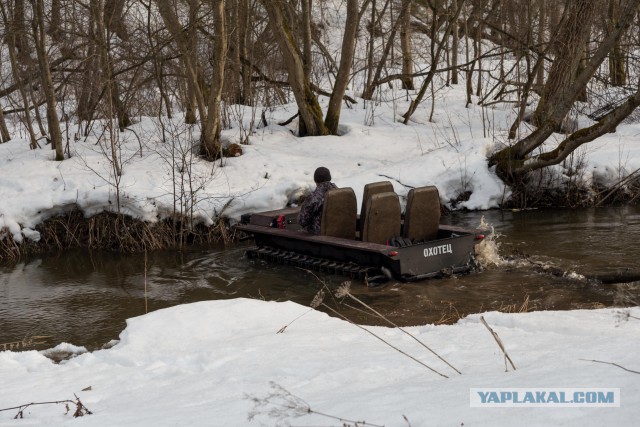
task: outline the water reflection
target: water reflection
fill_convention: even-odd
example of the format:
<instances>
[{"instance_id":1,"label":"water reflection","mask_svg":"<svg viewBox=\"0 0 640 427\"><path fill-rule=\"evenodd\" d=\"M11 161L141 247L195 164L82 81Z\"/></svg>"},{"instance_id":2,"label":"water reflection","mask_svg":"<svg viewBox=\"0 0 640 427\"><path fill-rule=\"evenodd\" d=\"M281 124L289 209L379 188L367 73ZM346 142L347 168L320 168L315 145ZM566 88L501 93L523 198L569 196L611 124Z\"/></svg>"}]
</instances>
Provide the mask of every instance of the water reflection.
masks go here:
<instances>
[{"instance_id":1,"label":"water reflection","mask_svg":"<svg viewBox=\"0 0 640 427\"><path fill-rule=\"evenodd\" d=\"M291 300L307 305L321 287L336 288L346 278L244 258L244 251L251 243L244 243L230 248L200 248L184 252L166 251L134 256L77 251L25 261L15 266L0 268L0 344L19 340L34 335L49 335L47 348L63 341L95 349L117 337L124 327L126 319L168 306L204 300L244 297L278 301ZM451 322L467 314L488 310L515 311L606 307L640 301L640 285L636 283L621 285L601 285L576 276L560 277L545 273L540 266L550 266L565 271L585 274L612 271L625 267L638 268L637 255L640 251L640 207L624 207L603 209L536 211L494 211L478 213L453 213L442 220L455 225L478 226L482 216L499 234L500 254L505 261L500 267L489 268L479 273L455 278L408 284L392 282L378 288L366 288L354 282L352 293L399 325ZM365 324L385 324L352 301L338 306L340 311L352 320ZM328 296L326 303L334 303Z\"/></svg>"}]
</instances>

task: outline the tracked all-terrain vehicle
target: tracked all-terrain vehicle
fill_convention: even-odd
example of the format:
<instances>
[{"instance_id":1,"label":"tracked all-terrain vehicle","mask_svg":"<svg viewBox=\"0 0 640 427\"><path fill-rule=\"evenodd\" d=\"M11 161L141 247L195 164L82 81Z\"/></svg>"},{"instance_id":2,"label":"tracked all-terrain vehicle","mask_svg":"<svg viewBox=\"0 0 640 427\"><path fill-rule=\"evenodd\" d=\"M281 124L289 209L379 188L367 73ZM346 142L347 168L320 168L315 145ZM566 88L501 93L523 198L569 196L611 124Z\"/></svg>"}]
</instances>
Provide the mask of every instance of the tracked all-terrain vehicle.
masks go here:
<instances>
[{"instance_id":1,"label":"tracked all-terrain vehicle","mask_svg":"<svg viewBox=\"0 0 640 427\"><path fill-rule=\"evenodd\" d=\"M325 194L320 234L316 235L303 231L297 223L298 207L244 215L236 229L254 238L256 247L246 251L249 257L260 258L310 269L342 274L366 279L368 283L377 283L391 277L403 281L411 281L448 276L471 272L475 267L475 245L484 238L484 230L441 225L439 196L437 188L432 186L411 189L408 194L405 212L401 212L400 200L389 181L366 184L364 191L361 212L357 215L357 200L352 188L331 189Z\"/></svg>"}]
</instances>

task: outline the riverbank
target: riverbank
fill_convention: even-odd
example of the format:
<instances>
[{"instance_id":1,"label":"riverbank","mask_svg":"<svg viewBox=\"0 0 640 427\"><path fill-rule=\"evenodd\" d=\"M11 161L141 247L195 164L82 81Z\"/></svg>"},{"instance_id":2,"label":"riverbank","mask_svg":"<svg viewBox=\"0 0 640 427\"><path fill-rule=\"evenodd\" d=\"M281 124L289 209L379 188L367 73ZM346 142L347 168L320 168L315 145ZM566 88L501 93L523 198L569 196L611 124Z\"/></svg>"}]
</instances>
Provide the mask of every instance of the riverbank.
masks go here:
<instances>
[{"instance_id":1,"label":"riverbank","mask_svg":"<svg viewBox=\"0 0 640 427\"><path fill-rule=\"evenodd\" d=\"M230 242L233 238L227 222L222 218L209 227L201 223L187 226L184 221L176 221L165 219L154 222L145 221L125 215L103 212L87 218L77 208L70 212L47 219L35 226L34 230L39 236L38 240L24 239L18 243L11 234L6 233L0 241L0 262L14 263L26 257L71 250L110 251L121 253L136 253L155 250L172 249L180 250L188 247Z\"/></svg>"},{"instance_id":2,"label":"riverbank","mask_svg":"<svg viewBox=\"0 0 640 427\"><path fill-rule=\"evenodd\" d=\"M119 342L109 349L82 354L82 348L62 343L57 349L81 355L57 365L40 352L0 352L0 374L12 392L1 394L0 409L15 408L0 413L0 426L33 425L63 425L80 422L83 426L256 425L348 425L389 426L452 425L565 425L570 426L633 425L640 413L634 402L639 400L637 354L640 349L639 308L509 314L493 312L469 316L452 325L424 325L404 329L440 356L441 360L399 328L366 327L371 333L300 304L236 299L181 305L128 320ZM548 399L538 407L524 403L515 408L483 406L471 389L507 391L559 393L558 389L594 393L620 390L604 407L590 407L585 401L564 407ZM498 336L513 365L507 359L482 319ZM79 401L88 412L80 419L72 419ZM66 410L65 403L19 407L29 403L58 401L71 400ZM19 413L24 419L12 419Z\"/></svg>"},{"instance_id":3,"label":"riverbank","mask_svg":"<svg viewBox=\"0 0 640 427\"><path fill-rule=\"evenodd\" d=\"M339 136L299 138L294 135L297 124L277 125L296 113L296 105L284 105L264 112L267 125L255 126L256 108L235 106L243 111L221 134L225 145L247 140L242 155L207 163L196 155L199 129L184 124L181 115L171 119L142 117L126 131L115 133L115 151L104 145L103 135L109 130L97 121L89 135L69 142L65 161L53 161L54 152L46 148L31 150L27 141L17 138L0 145L0 225L5 259L40 248L88 247L109 247L119 250L178 246L206 235L206 240L220 238L221 223L233 224L244 213L276 209L296 203L314 188L312 174L320 164L331 169L333 181L340 187L352 187L360 205L364 184L388 179L403 202L409 189L426 185L437 185L443 207L453 210L482 210L502 208L569 207L638 202L640 160L639 123L623 123L616 130L581 148L561 164L532 175L526 194L513 195L488 165L488 156L501 146L516 112L507 106L491 108L491 127L487 128L487 108L452 101L464 98L464 88L446 87L436 93L433 121L419 121L419 117L428 117L426 109L405 126L396 120L396 114L409 104L399 98L390 103L361 102L343 110ZM69 135L77 135L76 125L70 123ZM590 125L587 117L576 121L581 126ZM549 142L554 143L564 135L554 135ZM528 132L527 123L521 124L521 132ZM321 105L326 109L327 99L321 97Z\"/></svg>"},{"instance_id":4,"label":"riverbank","mask_svg":"<svg viewBox=\"0 0 640 427\"><path fill-rule=\"evenodd\" d=\"M38 240L26 239L18 241L5 229L0 232L0 263L14 263L27 257L80 249L95 251L110 251L127 254L170 249L181 250L187 247L235 242L236 236L229 218L217 218L216 222L208 226L202 223L187 225L188 220L176 221L165 219L154 222L145 221L126 215L119 215L109 212L103 212L88 218L77 208L69 212L47 219L35 226L34 230L39 236ZM590 200L589 204L573 199L579 206L572 205L571 208L580 208L618 206L628 204L637 204L638 196L625 189L614 188L602 190L599 194L606 194L607 199ZM563 201L570 201L576 194L575 189L569 192L561 193L557 190L537 194L540 198L544 199L548 209L564 209ZM443 205L442 213L445 216L452 212ZM511 200L506 206L516 206ZM507 210L520 210L516 207Z\"/></svg>"}]
</instances>

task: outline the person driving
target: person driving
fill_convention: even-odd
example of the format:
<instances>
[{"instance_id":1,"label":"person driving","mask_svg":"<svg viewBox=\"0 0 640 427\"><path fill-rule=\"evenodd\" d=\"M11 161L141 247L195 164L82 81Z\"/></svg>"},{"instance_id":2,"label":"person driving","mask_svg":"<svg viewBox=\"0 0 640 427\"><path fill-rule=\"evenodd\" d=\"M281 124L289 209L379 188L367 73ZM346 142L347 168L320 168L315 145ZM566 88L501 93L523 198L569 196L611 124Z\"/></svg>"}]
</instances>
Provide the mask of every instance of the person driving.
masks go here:
<instances>
[{"instance_id":1,"label":"person driving","mask_svg":"<svg viewBox=\"0 0 640 427\"><path fill-rule=\"evenodd\" d=\"M331 182L331 175L329 170L325 167L318 167L314 173L314 180L316 184L316 189L304 201L298 215L298 224L306 231L315 234L319 234L325 193L331 189L339 188L335 184Z\"/></svg>"}]
</instances>

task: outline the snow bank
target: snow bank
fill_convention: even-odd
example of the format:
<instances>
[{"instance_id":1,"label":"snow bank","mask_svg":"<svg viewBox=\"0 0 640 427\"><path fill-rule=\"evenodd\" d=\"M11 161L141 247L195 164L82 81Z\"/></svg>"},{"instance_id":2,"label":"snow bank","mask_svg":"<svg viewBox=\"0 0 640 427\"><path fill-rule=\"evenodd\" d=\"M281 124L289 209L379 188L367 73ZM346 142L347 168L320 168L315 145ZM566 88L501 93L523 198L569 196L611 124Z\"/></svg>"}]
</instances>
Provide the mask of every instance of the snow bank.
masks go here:
<instances>
[{"instance_id":1,"label":"snow bank","mask_svg":"<svg viewBox=\"0 0 640 427\"><path fill-rule=\"evenodd\" d=\"M446 379L432 372L356 326L295 303L236 299L195 303L168 308L129 320L119 343L112 348L83 354L57 365L38 352L0 352L0 375L6 388L0 399L0 409L32 402L73 399L74 392L93 414L73 420L62 405L34 406L25 411L25 420L11 420L17 411L0 412L0 426L31 425L142 426L194 425L221 426L280 425L339 425L337 421L303 411L280 407L286 400L325 414L387 426L406 426L405 415L412 426L433 425L573 425L578 426L633 425L640 414L638 375L609 364L590 362L596 360L612 362L632 370L639 371L640 330L637 319L621 317L622 311L612 309L562 312L537 312L521 314L487 313L483 316L500 337L518 370L505 372L504 356L477 314L452 325L425 325L406 329L463 373L459 375L397 328L367 327L379 337L450 377ZM470 408L470 387L553 387L620 388L621 404L619 408ZM640 308L620 309L640 318ZM287 324L284 333L276 333Z\"/></svg>"}]
</instances>

